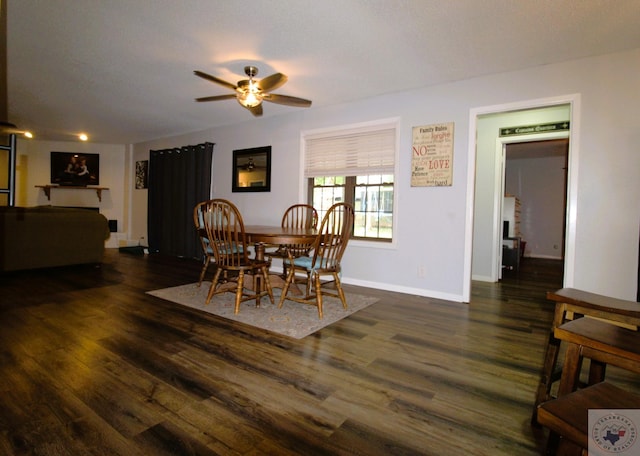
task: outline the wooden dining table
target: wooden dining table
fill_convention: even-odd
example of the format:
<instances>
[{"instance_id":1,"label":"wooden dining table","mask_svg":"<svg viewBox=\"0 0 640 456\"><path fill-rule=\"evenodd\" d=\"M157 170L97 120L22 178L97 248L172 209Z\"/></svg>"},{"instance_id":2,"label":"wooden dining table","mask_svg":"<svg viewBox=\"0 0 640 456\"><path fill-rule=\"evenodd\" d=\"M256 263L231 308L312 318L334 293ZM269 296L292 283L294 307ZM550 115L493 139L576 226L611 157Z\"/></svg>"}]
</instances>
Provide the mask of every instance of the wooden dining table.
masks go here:
<instances>
[{"instance_id":1,"label":"wooden dining table","mask_svg":"<svg viewBox=\"0 0 640 456\"><path fill-rule=\"evenodd\" d=\"M262 261L265 257L265 246L272 245L313 244L318 234L318 230L314 228L295 228L278 226L260 225L245 225L245 233L247 242L255 244L255 259ZM284 280L280 275L270 274L270 279L272 287L281 288L284 286ZM296 294L302 293L295 286L291 290Z\"/></svg>"},{"instance_id":2,"label":"wooden dining table","mask_svg":"<svg viewBox=\"0 0 640 456\"><path fill-rule=\"evenodd\" d=\"M304 228L294 228L278 226L258 225L245 225L245 233L248 242L253 243L256 249L256 260L264 260L265 245L280 245L303 244L312 244L315 240L318 234L318 230L313 228L306 229Z\"/></svg>"}]
</instances>

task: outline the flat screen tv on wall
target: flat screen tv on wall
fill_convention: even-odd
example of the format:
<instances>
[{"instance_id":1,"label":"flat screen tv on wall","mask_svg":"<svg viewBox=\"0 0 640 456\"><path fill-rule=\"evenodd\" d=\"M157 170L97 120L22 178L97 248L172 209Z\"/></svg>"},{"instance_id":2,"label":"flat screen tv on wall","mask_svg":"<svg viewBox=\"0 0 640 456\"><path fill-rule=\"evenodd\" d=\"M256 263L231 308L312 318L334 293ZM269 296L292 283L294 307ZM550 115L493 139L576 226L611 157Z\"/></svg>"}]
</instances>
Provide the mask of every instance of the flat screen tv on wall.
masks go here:
<instances>
[{"instance_id":1,"label":"flat screen tv on wall","mask_svg":"<svg viewBox=\"0 0 640 456\"><path fill-rule=\"evenodd\" d=\"M51 152L51 183L66 186L76 186L99 185L99 154L59 152Z\"/></svg>"}]
</instances>

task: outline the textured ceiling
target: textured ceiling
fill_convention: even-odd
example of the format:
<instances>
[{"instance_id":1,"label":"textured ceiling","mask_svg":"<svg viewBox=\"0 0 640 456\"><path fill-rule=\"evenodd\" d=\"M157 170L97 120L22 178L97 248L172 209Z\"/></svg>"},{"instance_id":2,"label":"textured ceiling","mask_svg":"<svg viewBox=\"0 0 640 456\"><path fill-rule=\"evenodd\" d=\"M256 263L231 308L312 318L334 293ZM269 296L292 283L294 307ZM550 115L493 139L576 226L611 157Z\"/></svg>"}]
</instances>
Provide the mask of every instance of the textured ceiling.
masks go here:
<instances>
[{"instance_id":1,"label":"textured ceiling","mask_svg":"<svg viewBox=\"0 0 640 456\"><path fill-rule=\"evenodd\" d=\"M233 100L197 104L193 98L231 93L228 89L193 76L193 70L201 70L234 83L244 78L243 67L251 63L260 69L258 79L279 71L289 76L289 82L274 92L313 100L311 109L424 86L640 47L640 5L638 0L296 0L256 0L242 3L235 0L54 0L8 0L8 121L35 132L38 138L69 140L80 131L87 131L95 143L135 143L255 119ZM264 103L264 117L305 109Z\"/></svg>"}]
</instances>

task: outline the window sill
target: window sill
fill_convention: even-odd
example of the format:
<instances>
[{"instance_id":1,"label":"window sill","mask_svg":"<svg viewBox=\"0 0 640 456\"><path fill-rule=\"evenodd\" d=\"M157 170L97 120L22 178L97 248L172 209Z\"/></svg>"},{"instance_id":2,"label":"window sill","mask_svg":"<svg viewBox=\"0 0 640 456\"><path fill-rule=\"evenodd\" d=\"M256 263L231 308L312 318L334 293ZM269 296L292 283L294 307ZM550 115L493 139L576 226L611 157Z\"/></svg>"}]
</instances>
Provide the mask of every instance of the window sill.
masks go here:
<instances>
[{"instance_id":1,"label":"window sill","mask_svg":"<svg viewBox=\"0 0 640 456\"><path fill-rule=\"evenodd\" d=\"M348 246L367 247L365 248L384 249L391 250L397 248L397 243L395 239L390 242L384 241L378 241L359 239L355 239L351 238L349 242Z\"/></svg>"}]
</instances>

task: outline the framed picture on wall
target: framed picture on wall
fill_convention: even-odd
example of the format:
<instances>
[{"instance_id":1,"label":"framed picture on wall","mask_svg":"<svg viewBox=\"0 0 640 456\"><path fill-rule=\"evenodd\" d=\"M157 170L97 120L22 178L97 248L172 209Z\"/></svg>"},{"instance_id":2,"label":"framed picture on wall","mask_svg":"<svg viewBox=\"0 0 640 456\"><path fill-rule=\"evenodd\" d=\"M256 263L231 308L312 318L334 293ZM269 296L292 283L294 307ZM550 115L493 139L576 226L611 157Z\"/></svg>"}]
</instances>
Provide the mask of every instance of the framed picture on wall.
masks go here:
<instances>
[{"instance_id":1,"label":"framed picture on wall","mask_svg":"<svg viewBox=\"0 0 640 456\"><path fill-rule=\"evenodd\" d=\"M145 160L143 161L136 161L135 187L137 189L148 189L148 167L149 161Z\"/></svg>"},{"instance_id":2,"label":"framed picture on wall","mask_svg":"<svg viewBox=\"0 0 640 456\"><path fill-rule=\"evenodd\" d=\"M51 151L51 183L63 186L76 186L99 185L99 154L83 153L57 152Z\"/></svg>"},{"instance_id":3,"label":"framed picture on wall","mask_svg":"<svg viewBox=\"0 0 640 456\"><path fill-rule=\"evenodd\" d=\"M269 192L271 180L271 146L265 146L256 148L237 150L233 150L233 167L232 192Z\"/></svg>"}]
</instances>

